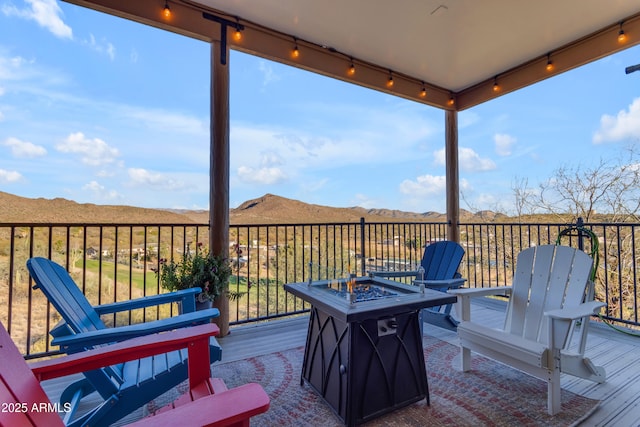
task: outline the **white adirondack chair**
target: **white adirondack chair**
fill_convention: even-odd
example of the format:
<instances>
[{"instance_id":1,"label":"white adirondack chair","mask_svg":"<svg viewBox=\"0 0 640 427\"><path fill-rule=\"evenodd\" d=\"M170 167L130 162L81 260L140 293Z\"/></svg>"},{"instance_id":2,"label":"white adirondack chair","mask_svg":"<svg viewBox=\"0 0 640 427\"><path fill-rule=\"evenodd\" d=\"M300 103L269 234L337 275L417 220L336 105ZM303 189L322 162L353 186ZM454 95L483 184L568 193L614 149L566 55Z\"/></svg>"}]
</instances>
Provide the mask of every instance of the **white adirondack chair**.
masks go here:
<instances>
[{"instance_id":1,"label":"white adirondack chair","mask_svg":"<svg viewBox=\"0 0 640 427\"><path fill-rule=\"evenodd\" d=\"M518 256L512 286L491 288L467 289L453 289L448 291L458 296L457 308L460 319L458 334L460 340L462 371L468 371L471 367L471 351L483 354L548 382L548 414L553 415L561 410L560 383L560 371L603 383L606 378L604 369L593 365L589 359L584 357L587 321L583 321L577 343L571 343L573 330L580 319L588 320L589 316L598 312L605 304L593 300L593 284L589 279L593 261L589 255L571 247L552 245L545 245L524 250ZM470 298L490 295L510 295L504 327L500 330L487 327L471 321Z\"/></svg>"}]
</instances>

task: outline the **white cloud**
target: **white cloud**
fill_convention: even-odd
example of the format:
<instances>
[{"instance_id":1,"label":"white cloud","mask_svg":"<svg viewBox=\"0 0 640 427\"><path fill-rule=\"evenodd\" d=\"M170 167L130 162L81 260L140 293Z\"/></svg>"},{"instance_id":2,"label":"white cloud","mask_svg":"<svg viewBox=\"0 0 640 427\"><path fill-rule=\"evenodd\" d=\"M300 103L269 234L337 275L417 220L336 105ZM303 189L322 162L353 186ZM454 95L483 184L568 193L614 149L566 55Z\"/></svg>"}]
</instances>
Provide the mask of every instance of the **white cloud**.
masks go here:
<instances>
[{"instance_id":1,"label":"white cloud","mask_svg":"<svg viewBox=\"0 0 640 427\"><path fill-rule=\"evenodd\" d=\"M475 111L469 110L465 110L459 114L458 119L458 124L460 129L466 128L472 126L480 121L480 117Z\"/></svg>"},{"instance_id":2,"label":"white cloud","mask_svg":"<svg viewBox=\"0 0 640 427\"><path fill-rule=\"evenodd\" d=\"M640 98L636 98L629 107L628 111L622 110L615 117L610 115L602 115L600 122L600 129L593 135L593 143L598 144L606 142L611 142L634 138L640 138Z\"/></svg>"},{"instance_id":3,"label":"white cloud","mask_svg":"<svg viewBox=\"0 0 640 427\"><path fill-rule=\"evenodd\" d=\"M183 181L175 179L166 174L152 172L142 168L129 168L128 173L130 180L130 184L138 186L146 186L169 191L182 190L188 187Z\"/></svg>"},{"instance_id":4,"label":"white cloud","mask_svg":"<svg viewBox=\"0 0 640 427\"><path fill-rule=\"evenodd\" d=\"M137 63L139 59L139 54L137 50L136 49L132 49L130 53L130 59L131 63Z\"/></svg>"},{"instance_id":5,"label":"white cloud","mask_svg":"<svg viewBox=\"0 0 640 427\"><path fill-rule=\"evenodd\" d=\"M292 123L290 127L274 127L232 122L231 131L232 156L231 169L236 172L242 169L246 181L249 172L253 176L261 169L278 167L281 179L285 175L291 178L312 171L332 171L345 166L356 167L360 165L387 165L394 162L414 161L418 157L425 157L429 144L428 139L436 135L437 127L418 110L410 108L387 109L376 106L365 107L339 103L335 104L305 104L298 106L309 117L322 117L322 120L312 120ZM260 175L270 175L273 180L276 170L263 170ZM323 123L335 123L328 127Z\"/></svg>"},{"instance_id":6,"label":"white cloud","mask_svg":"<svg viewBox=\"0 0 640 427\"><path fill-rule=\"evenodd\" d=\"M466 172L475 172L492 170L496 168L496 164L491 159L483 158L471 148L459 147L458 152L458 159L460 170ZM446 165L445 154L445 149L443 148L434 152L434 157L437 164L444 166Z\"/></svg>"},{"instance_id":7,"label":"white cloud","mask_svg":"<svg viewBox=\"0 0 640 427\"><path fill-rule=\"evenodd\" d=\"M518 141L513 136L506 134L494 134L495 149L496 153L501 156L508 156L512 154L512 148L514 144Z\"/></svg>"},{"instance_id":8,"label":"white cloud","mask_svg":"<svg viewBox=\"0 0 640 427\"><path fill-rule=\"evenodd\" d=\"M198 118L170 111L159 109L154 109L125 105L115 104L117 105L107 107L113 107L121 117L143 124L147 127L156 131L171 132L208 137L209 133L208 124Z\"/></svg>"},{"instance_id":9,"label":"white cloud","mask_svg":"<svg viewBox=\"0 0 640 427\"><path fill-rule=\"evenodd\" d=\"M415 211L441 211L445 208L443 204L446 196L446 176L436 176L427 174L419 176L412 180L408 179L401 182L399 186L399 191L406 196L403 203L406 208ZM461 178L459 185L461 191L468 191L472 188L467 180Z\"/></svg>"},{"instance_id":10,"label":"white cloud","mask_svg":"<svg viewBox=\"0 0 640 427\"><path fill-rule=\"evenodd\" d=\"M371 198L361 193L357 193L354 197L351 202L355 205L366 209L370 209L375 208L379 206L379 202L376 198Z\"/></svg>"},{"instance_id":11,"label":"white cloud","mask_svg":"<svg viewBox=\"0 0 640 427\"><path fill-rule=\"evenodd\" d=\"M258 162L261 167L255 168L244 166L238 167L237 172L238 178L245 183L264 184L276 184L284 182L289 179L288 175L284 172L280 166L284 165L285 161L279 154L274 151L269 150L261 153Z\"/></svg>"},{"instance_id":12,"label":"white cloud","mask_svg":"<svg viewBox=\"0 0 640 427\"><path fill-rule=\"evenodd\" d=\"M427 175L418 176L415 180L405 180L400 183L399 188L401 193L413 196L424 196L444 194L446 189L446 176L436 176L427 174Z\"/></svg>"},{"instance_id":13,"label":"white cloud","mask_svg":"<svg viewBox=\"0 0 640 427\"><path fill-rule=\"evenodd\" d=\"M280 76L275 73L272 66L266 61L260 61L258 65L258 70L262 73L263 77L263 87L268 85L274 82L281 80Z\"/></svg>"},{"instance_id":14,"label":"white cloud","mask_svg":"<svg viewBox=\"0 0 640 427\"><path fill-rule=\"evenodd\" d=\"M31 64L35 61L31 61L19 56L10 57L4 56L0 56L0 80L19 80L33 77L33 72L26 70L24 66Z\"/></svg>"},{"instance_id":15,"label":"white cloud","mask_svg":"<svg viewBox=\"0 0 640 427\"><path fill-rule=\"evenodd\" d=\"M89 190L95 192L97 192L104 191L105 187L100 184L96 181L91 181L90 183L86 184L81 188L84 190Z\"/></svg>"},{"instance_id":16,"label":"white cloud","mask_svg":"<svg viewBox=\"0 0 640 427\"><path fill-rule=\"evenodd\" d=\"M329 178L323 178L314 181L298 182L299 187L304 194L316 192L322 189L326 186L329 181Z\"/></svg>"},{"instance_id":17,"label":"white cloud","mask_svg":"<svg viewBox=\"0 0 640 427\"><path fill-rule=\"evenodd\" d=\"M47 151L44 147L36 145L30 142L22 141L14 137L10 137L1 144L10 148L13 156L18 157L34 158L35 157L47 155Z\"/></svg>"},{"instance_id":18,"label":"white cloud","mask_svg":"<svg viewBox=\"0 0 640 427\"><path fill-rule=\"evenodd\" d=\"M98 138L91 139L87 138L80 131L69 135L62 143L55 146L57 150L64 153L71 153L80 155L82 163L91 166L100 166L114 162L120 154L118 149L111 147L104 141Z\"/></svg>"},{"instance_id":19,"label":"white cloud","mask_svg":"<svg viewBox=\"0 0 640 427\"><path fill-rule=\"evenodd\" d=\"M19 181L22 179L22 175L18 172L14 171L9 171L2 169L0 169L0 183L11 183Z\"/></svg>"},{"instance_id":20,"label":"white cloud","mask_svg":"<svg viewBox=\"0 0 640 427\"><path fill-rule=\"evenodd\" d=\"M277 184L285 181L289 178L284 171L279 168L275 167L252 168L250 167L242 166L237 169L237 175L243 182L267 185Z\"/></svg>"},{"instance_id":21,"label":"white cloud","mask_svg":"<svg viewBox=\"0 0 640 427\"><path fill-rule=\"evenodd\" d=\"M57 37L73 39L72 29L64 23L61 16L62 12L56 0L24 0L31 7L19 9L15 6L6 4L2 5L2 12L7 16L16 16L37 22L40 26L48 30Z\"/></svg>"},{"instance_id":22,"label":"white cloud","mask_svg":"<svg viewBox=\"0 0 640 427\"><path fill-rule=\"evenodd\" d=\"M82 189L90 192L94 194L94 197L98 198L101 201L109 201L122 200L123 198L117 191L113 190L107 190L104 186L100 184L96 181L91 181L83 186Z\"/></svg>"},{"instance_id":23,"label":"white cloud","mask_svg":"<svg viewBox=\"0 0 640 427\"><path fill-rule=\"evenodd\" d=\"M115 47L112 43L108 42L104 39L97 41L94 35L90 33L89 39L82 42L84 44L88 46L93 50L101 54L105 54L113 61L115 58L115 51L116 51Z\"/></svg>"}]
</instances>

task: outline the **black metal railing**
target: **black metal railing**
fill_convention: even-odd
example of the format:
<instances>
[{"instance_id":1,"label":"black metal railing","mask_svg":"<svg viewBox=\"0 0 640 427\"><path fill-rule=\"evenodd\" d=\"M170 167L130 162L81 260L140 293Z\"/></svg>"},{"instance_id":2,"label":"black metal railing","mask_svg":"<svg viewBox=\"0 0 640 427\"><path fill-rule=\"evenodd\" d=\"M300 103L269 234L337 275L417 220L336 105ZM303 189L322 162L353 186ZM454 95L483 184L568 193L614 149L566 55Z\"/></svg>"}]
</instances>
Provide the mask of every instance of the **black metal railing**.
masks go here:
<instances>
[{"instance_id":1,"label":"black metal railing","mask_svg":"<svg viewBox=\"0 0 640 427\"><path fill-rule=\"evenodd\" d=\"M28 359L56 353L49 345L48 331L61 319L39 291L34 290L25 265L27 259L34 256L47 257L65 266L92 304L104 304L164 292L156 274L162 258L175 259L199 243L208 245L209 228L207 224L0 224L0 319ZM283 283L344 276L350 273L363 274L372 269L404 270L417 268L425 245L446 238L446 224L415 222L371 223L362 221L351 223L231 225L229 256L233 270L229 287L243 296L230 302L230 324L237 324L293 315L306 311L309 305L283 291ZM467 251L460 270L472 288L510 284L516 256L523 248L554 242L567 224L511 224L461 223L461 243ZM599 238L600 262L596 279L598 299L608 302L605 319L632 327L640 326L638 318L636 241L639 224L602 224L586 224ZM169 306L156 309L137 310L105 318L108 324L127 324L152 320L173 315L177 308ZM576 245L571 239L562 244Z\"/></svg>"}]
</instances>

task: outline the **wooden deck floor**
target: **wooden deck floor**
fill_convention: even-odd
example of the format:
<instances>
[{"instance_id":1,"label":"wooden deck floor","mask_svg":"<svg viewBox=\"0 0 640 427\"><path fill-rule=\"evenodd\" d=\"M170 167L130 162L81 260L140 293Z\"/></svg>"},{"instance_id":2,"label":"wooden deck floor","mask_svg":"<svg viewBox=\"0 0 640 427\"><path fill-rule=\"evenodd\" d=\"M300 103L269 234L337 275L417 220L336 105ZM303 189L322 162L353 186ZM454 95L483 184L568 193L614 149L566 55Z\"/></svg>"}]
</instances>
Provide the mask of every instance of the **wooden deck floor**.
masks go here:
<instances>
[{"instance_id":1,"label":"wooden deck floor","mask_svg":"<svg viewBox=\"0 0 640 427\"><path fill-rule=\"evenodd\" d=\"M562 387L575 393L603 401L598 408L581 426L608 426L623 427L640 426L640 338L627 335L600 324L591 324L586 354L595 364L605 366L608 378L606 383L599 384L562 374ZM223 358L225 362L237 360L281 350L303 346L305 342L308 316L302 316L292 319L287 319L233 327L229 336L219 339L223 349ZM483 319L487 324L500 325L504 314L504 305L489 302L481 304L473 304L473 319ZM52 401L56 401L64 387L73 378L68 377L42 383ZM442 340L456 344L456 334L442 329L426 325L425 332ZM125 419L122 423L137 419L142 415L140 410Z\"/></svg>"}]
</instances>

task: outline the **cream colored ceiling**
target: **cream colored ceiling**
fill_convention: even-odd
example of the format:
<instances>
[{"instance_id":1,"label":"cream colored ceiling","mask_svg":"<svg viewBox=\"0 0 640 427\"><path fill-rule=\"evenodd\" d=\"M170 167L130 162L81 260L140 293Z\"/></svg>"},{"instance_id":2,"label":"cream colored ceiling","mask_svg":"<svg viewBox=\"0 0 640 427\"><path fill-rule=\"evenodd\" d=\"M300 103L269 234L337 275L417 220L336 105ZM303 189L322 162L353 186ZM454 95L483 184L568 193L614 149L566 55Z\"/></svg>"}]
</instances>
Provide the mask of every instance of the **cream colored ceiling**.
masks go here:
<instances>
[{"instance_id":1,"label":"cream colored ceiling","mask_svg":"<svg viewBox=\"0 0 640 427\"><path fill-rule=\"evenodd\" d=\"M196 0L202 5L320 45L331 47L343 53L455 92L462 90L551 51L640 12L640 1L618 0L405 0L392 1L372 0Z\"/></svg>"}]
</instances>

